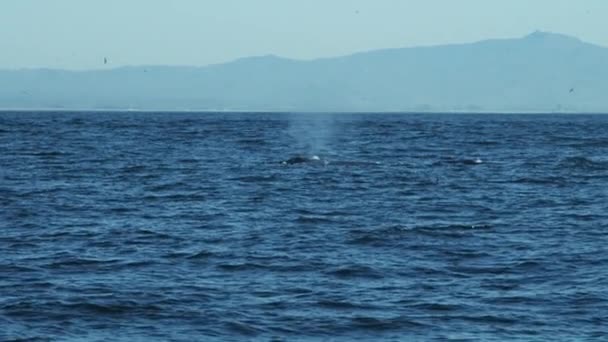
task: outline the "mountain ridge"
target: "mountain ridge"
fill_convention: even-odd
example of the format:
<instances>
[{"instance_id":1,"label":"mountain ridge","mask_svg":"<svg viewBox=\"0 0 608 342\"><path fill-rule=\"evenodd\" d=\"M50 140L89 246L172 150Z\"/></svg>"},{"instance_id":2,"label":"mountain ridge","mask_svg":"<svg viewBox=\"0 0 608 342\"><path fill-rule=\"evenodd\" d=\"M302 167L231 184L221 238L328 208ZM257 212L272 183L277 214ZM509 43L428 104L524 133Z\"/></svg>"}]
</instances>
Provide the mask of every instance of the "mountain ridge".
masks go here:
<instances>
[{"instance_id":1,"label":"mountain ridge","mask_svg":"<svg viewBox=\"0 0 608 342\"><path fill-rule=\"evenodd\" d=\"M384 49L360 52L344 56L305 60L290 59L272 55L246 57L230 62L199 67L189 66L127 66L118 68L84 71L71 71L48 69L0 70L0 108L58 108L181 110L330 111L458 111L555 112L608 112L608 100L604 99L608 86L608 48L588 43L567 35L537 31L520 38L510 39L491 39L470 43Z\"/></svg>"}]
</instances>

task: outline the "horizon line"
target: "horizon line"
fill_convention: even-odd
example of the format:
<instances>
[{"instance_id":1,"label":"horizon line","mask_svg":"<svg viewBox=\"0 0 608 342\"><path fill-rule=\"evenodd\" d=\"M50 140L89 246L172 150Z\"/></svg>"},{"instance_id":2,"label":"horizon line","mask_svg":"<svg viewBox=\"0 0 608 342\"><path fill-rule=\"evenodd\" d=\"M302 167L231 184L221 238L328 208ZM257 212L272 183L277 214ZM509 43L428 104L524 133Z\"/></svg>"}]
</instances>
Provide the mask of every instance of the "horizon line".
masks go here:
<instances>
[{"instance_id":1,"label":"horizon line","mask_svg":"<svg viewBox=\"0 0 608 342\"><path fill-rule=\"evenodd\" d=\"M453 114L458 115L467 114L484 115L482 114L495 115L594 115L608 115L608 111L555 111L533 110L510 111L496 110L472 111L450 110L438 111L412 111L404 110L392 111L388 110L374 111L312 111L307 111L297 110L293 111L283 110L215 110L195 109L191 110L185 109L143 109L125 108L121 109L85 108L80 109L76 108L65 109L48 107L50 108L0 108L0 114L5 113L29 113L34 112L57 113L74 113L78 112L87 113L97 113L101 112L116 113L158 113L169 114L173 113L212 114L279 114L365 114L400 114L409 115L416 114L420 115L433 114Z\"/></svg>"}]
</instances>

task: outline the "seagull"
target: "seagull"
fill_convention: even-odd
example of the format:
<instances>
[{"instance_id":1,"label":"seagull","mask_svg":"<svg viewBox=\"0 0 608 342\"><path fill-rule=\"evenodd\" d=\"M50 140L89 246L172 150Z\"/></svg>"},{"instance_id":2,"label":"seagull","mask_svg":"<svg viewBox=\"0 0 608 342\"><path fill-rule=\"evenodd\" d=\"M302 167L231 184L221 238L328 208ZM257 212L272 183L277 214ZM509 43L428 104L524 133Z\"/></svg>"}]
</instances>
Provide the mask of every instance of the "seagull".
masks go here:
<instances>
[{"instance_id":1,"label":"seagull","mask_svg":"<svg viewBox=\"0 0 608 342\"><path fill-rule=\"evenodd\" d=\"M104 57L104 65L108 63L106 62L108 62L106 57Z\"/></svg>"},{"instance_id":2,"label":"seagull","mask_svg":"<svg viewBox=\"0 0 608 342\"><path fill-rule=\"evenodd\" d=\"M573 93L574 92L574 88L570 88L569 93Z\"/></svg>"}]
</instances>

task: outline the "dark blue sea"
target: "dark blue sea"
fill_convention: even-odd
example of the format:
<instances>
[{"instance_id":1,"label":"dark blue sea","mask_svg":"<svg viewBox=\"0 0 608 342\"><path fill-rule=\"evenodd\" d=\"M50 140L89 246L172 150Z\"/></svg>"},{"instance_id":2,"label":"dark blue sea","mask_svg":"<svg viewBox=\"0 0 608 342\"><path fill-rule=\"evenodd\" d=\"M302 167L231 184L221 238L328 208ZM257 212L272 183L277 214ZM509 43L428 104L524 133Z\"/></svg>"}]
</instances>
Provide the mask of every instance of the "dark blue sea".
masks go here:
<instances>
[{"instance_id":1,"label":"dark blue sea","mask_svg":"<svg viewBox=\"0 0 608 342\"><path fill-rule=\"evenodd\" d=\"M580 341L608 340L608 115L343 114L28 112L1 112L0 117L0 341Z\"/></svg>"}]
</instances>

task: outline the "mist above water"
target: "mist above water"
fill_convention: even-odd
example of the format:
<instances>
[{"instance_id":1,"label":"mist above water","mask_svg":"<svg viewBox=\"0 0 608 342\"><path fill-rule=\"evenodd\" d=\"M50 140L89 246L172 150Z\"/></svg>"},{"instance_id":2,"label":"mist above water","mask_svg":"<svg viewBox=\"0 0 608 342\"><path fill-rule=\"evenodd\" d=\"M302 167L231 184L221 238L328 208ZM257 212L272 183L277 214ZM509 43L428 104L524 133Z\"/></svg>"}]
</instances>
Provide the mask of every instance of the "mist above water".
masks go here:
<instances>
[{"instance_id":1,"label":"mist above water","mask_svg":"<svg viewBox=\"0 0 608 342\"><path fill-rule=\"evenodd\" d=\"M318 156L323 158L336 152L332 148L332 141L335 128L335 121L332 114L300 114L290 116L288 134L293 140L293 153L298 155L311 156Z\"/></svg>"}]
</instances>

